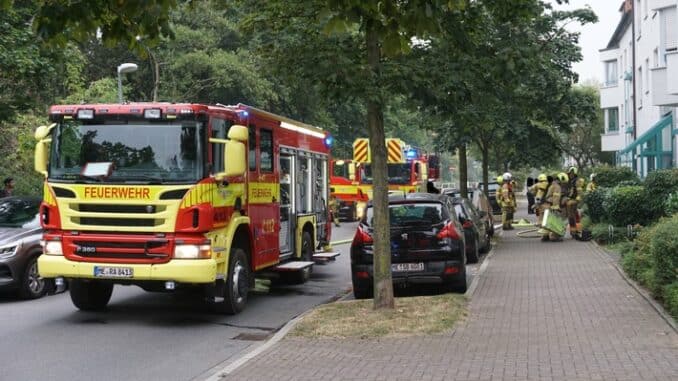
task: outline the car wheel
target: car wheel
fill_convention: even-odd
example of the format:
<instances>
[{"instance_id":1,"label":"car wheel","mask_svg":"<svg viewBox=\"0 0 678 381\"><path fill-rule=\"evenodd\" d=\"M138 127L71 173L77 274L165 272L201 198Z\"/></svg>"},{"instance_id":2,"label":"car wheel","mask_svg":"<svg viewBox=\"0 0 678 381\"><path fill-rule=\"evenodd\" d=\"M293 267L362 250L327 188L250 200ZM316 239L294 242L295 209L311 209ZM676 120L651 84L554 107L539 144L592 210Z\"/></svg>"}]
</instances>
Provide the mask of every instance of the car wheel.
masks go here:
<instances>
[{"instance_id":1,"label":"car wheel","mask_svg":"<svg viewBox=\"0 0 678 381\"><path fill-rule=\"evenodd\" d=\"M237 247L233 247L230 254L228 272L224 289L223 301L216 303L215 306L219 312L231 315L236 314L244 310L248 298L249 284L249 276L250 276L247 253L241 248Z\"/></svg>"},{"instance_id":2,"label":"car wheel","mask_svg":"<svg viewBox=\"0 0 678 381\"><path fill-rule=\"evenodd\" d=\"M37 265L37 256L30 259L27 265L23 275L19 292L19 296L24 299L35 299L44 296L47 290L47 281L39 275Z\"/></svg>"},{"instance_id":3,"label":"car wheel","mask_svg":"<svg viewBox=\"0 0 678 381\"><path fill-rule=\"evenodd\" d=\"M373 298L373 285L368 282L359 282L353 281L353 292L355 299L368 299Z\"/></svg>"},{"instance_id":4,"label":"car wheel","mask_svg":"<svg viewBox=\"0 0 678 381\"><path fill-rule=\"evenodd\" d=\"M478 238L476 238L475 237L473 246L472 251L467 257L467 262L470 263L477 263L479 259L479 245Z\"/></svg>"},{"instance_id":5,"label":"car wheel","mask_svg":"<svg viewBox=\"0 0 678 381\"><path fill-rule=\"evenodd\" d=\"M110 300L113 289L113 284L99 281L88 281L75 279L70 281L70 294L73 304L79 309L85 311L96 311L104 309Z\"/></svg>"},{"instance_id":6,"label":"car wheel","mask_svg":"<svg viewBox=\"0 0 678 381\"><path fill-rule=\"evenodd\" d=\"M466 270L465 265L463 270L455 280L447 284L446 288L448 292L462 293L462 294L466 292L468 287L467 283Z\"/></svg>"}]
</instances>

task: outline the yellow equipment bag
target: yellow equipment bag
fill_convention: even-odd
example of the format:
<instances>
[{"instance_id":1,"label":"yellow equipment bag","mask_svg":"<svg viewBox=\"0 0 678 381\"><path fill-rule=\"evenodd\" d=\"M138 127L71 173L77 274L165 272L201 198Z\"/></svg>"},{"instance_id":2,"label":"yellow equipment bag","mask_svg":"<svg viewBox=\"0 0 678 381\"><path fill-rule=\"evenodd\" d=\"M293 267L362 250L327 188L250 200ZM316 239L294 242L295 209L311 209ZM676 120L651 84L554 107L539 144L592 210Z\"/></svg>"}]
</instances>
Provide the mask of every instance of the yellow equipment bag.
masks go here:
<instances>
[{"instance_id":1,"label":"yellow equipment bag","mask_svg":"<svg viewBox=\"0 0 678 381\"><path fill-rule=\"evenodd\" d=\"M542 222L542 228L543 228L551 232L560 236L564 236L566 231L566 225L565 221L556 214L552 213L551 210L547 209L544 214Z\"/></svg>"}]
</instances>

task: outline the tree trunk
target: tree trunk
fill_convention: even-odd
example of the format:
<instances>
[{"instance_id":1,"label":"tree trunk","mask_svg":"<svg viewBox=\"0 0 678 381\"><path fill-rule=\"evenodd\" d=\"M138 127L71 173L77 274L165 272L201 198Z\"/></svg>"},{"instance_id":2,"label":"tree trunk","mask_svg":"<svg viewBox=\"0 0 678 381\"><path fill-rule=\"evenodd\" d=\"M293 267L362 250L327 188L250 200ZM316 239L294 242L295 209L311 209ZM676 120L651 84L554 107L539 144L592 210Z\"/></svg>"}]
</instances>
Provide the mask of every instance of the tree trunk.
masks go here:
<instances>
[{"instance_id":1,"label":"tree trunk","mask_svg":"<svg viewBox=\"0 0 678 381\"><path fill-rule=\"evenodd\" d=\"M480 148L482 156L482 177L483 185L484 189L482 190L487 196L489 193L489 152L488 145L482 144Z\"/></svg>"},{"instance_id":2,"label":"tree trunk","mask_svg":"<svg viewBox=\"0 0 678 381\"><path fill-rule=\"evenodd\" d=\"M459 147L458 151L459 165L459 185L460 193L462 197L468 197L468 192L467 188L468 180L467 152L467 150L465 143Z\"/></svg>"},{"instance_id":3,"label":"tree trunk","mask_svg":"<svg viewBox=\"0 0 678 381\"><path fill-rule=\"evenodd\" d=\"M390 235L390 226L388 208L387 163L387 152L386 148L383 115L383 105L380 95L372 93L367 95L367 112L369 139L373 177L373 199L374 231L373 235L374 243L373 269L374 273L374 309L394 309L394 299L391 268ZM373 20L368 20L366 30L367 55L371 81L371 86L379 86L380 62L380 48L378 42L378 36L375 29Z\"/></svg>"}]
</instances>

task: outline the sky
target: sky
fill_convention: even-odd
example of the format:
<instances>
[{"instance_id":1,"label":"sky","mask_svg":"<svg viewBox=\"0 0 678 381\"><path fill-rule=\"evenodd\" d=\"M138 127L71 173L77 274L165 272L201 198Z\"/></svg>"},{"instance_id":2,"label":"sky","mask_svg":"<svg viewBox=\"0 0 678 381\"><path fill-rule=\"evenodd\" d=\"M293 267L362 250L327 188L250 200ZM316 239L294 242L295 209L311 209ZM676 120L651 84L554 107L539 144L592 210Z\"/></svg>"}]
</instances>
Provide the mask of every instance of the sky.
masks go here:
<instances>
[{"instance_id":1,"label":"sky","mask_svg":"<svg viewBox=\"0 0 678 381\"><path fill-rule=\"evenodd\" d=\"M573 64L573 70L579 74L579 82L585 82L591 80L602 82L603 72L603 67L599 57L599 50L605 48L621 18L620 7L623 2L622 0L569 0L569 4L558 5L555 0L550 0L555 9L564 10L583 8L589 5L598 17L599 21L594 24L588 24L584 26L574 23L567 26L569 30L581 32L579 43L582 50L583 61Z\"/></svg>"}]
</instances>

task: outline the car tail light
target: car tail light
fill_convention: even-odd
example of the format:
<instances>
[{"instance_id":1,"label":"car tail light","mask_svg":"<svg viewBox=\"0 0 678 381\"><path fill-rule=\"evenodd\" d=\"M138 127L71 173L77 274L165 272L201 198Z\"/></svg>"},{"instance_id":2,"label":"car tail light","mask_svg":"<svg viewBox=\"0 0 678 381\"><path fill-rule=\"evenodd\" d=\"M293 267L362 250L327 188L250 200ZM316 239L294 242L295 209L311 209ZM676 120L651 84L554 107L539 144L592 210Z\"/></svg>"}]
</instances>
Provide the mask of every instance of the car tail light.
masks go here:
<instances>
[{"instance_id":1,"label":"car tail light","mask_svg":"<svg viewBox=\"0 0 678 381\"><path fill-rule=\"evenodd\" d=\"M468 229L473 227L473 222L471 220L467 220L462 224L464 225L462 225L464 229Z\"/></svg>"},{"instance_id":2,"label":"car tail light","mask_svg":"<svg viewBox=\"0 0 678 381\"><path fill-rule=\"evenodd\" d=\"M373 240L372 236L368 233L362 225L359 225L359 226L354 237L354 239L352 245L357 245L370 244L374 241Z\"/></svg>"},{"instance_id":3,"label":"car tail light","mask_svg":"<svg viewBox=\"0 0 678 381\"><path fill-rule=\"evenodd\" d=\"M460 239L460 236L458 232L453 223L450 222L443 227L437 235L438 238L442 240L443 239L448 238L456 240Z\"/></svg>"}]
</instances>

